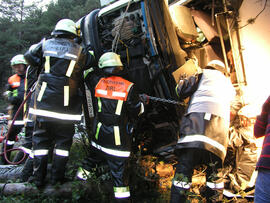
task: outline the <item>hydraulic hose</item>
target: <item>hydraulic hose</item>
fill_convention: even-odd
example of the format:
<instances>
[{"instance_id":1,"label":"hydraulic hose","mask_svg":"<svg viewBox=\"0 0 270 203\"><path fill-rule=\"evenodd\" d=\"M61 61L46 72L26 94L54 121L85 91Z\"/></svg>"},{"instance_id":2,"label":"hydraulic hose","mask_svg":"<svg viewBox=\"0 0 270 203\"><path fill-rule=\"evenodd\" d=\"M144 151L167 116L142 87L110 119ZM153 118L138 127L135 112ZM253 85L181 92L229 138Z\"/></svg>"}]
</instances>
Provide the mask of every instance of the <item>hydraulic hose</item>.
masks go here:
<instances>
[{"instance_id":1,"label":"hydraulic hose","mask_svg":"<svg viewBox=\"0 0 270 203\"><path fill-rule=\"evenodd\" d=\"M0 153L0 156L4 156L4 157L8 164L15 165L17 165L23 162L25 159L27 155L26 154L22 149L18 148L14 148L7 150L6 148L8 140L9 135L16 119L18 116L21 110L23 109L24 105L26 102L30 97L35 88L36 85L34 84L32 88L30 90L23 102L20 105L16 113L13 118L12 122L8 130L5 140L4 145L4 149L3 153ZM23 152L24 154L22 159L17 162L13 162L9 160L7 156L7 152L15 151L19 151L18 150Z\"/></svg>"}]
</instances>

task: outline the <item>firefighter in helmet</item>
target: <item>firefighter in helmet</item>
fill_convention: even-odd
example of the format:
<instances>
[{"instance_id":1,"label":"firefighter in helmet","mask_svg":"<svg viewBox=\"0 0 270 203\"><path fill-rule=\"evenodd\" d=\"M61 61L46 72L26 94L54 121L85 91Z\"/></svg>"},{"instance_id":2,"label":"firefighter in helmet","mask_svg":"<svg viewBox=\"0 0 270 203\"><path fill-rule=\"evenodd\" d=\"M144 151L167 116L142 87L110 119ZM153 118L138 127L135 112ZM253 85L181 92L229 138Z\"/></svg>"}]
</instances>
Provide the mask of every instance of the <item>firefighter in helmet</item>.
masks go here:
<instances>
[{"instance_id":1,"label":"firefighter in helmet","mask_svg":"<svg viewBox=\"0 0 270 203\"><path fill-rule=\"evenodd\" d=\"M51 184L62 183L65 179L65 170L68 159L74 133L74 124L81 121L82 92L80 88L82 85L84 69L91 67L94 63L94 58L89 52L81 47L76 41L77 35L75 22L69 19L62 19L56 25L51 34L52 38L42 40L39 44L33 47L25 53L25 57L29 64L39 68L39 73L37 85L34 94L34 106L29 108L29 113L33 115L35 124L34 126L33 141L34 169L33 174L28 181L35 183L38 187L44 185L47 169L48 154L50 147L54 148L53 152L51 178Z\"/></svg>"},{"instance_id":2,"label":"firefighter in helmet","mask_svg":"<svg viewBox=\"0 0 270 203\"><path fill-rule=\"evenodd\" d=\"M92 161L97 159L97 157L106 161L110 169L113 181L114 193L116 201L128 201L130 194L129 187L124 176L125 172L125 167L131 152L132 128L132 123L140 114L144 112L144 105L140 100L135 88L135 84L123 78L126 72L120 58L120 56L112 52L106 52L100 58L98 64L99 69L88 73L85 78L85 82L94 95L93 102L94 113L93 130L90 140L90 142L92 149ZM81 172L85 173L87 170L81 169L77 175L77 176L83 178L83 174Z\"/></svg>"},{"instance_id":3,"label":"firefighter in helmet","mask_svg":"<svg viewBox=\"0 0 270 203\"><path fill-rule=\"evenodd\" d=\"M27 67L27 62L26 62L24 57L22 54L18 54L11 59L10 64L12 68L15 72L15 74L8 78L7 90L5 94L10 104L9 109L11 120L13 119L22 102L23 102L24 96L24 85L25 75ZM15 120L6 143L6 150L12 149L17 135L22 129L24 125L23 116L23 111L20 111L20 112ZM7 164L7 162L4 157L4 156L5 155L1 156L1 164ZM4 150L4 146L5 140L2 145L2 153ZM9 160L10 156L10 152L7 153L7 157Z\"/></svg>"},{"instance_id":4,"label":"firefighter in helmet","mask_svg":"<svg viewBox=\"0 0 270 203\"><path fill-rule=\"evenodd\" d=\"M32 174L33 170L33 162L32 143L32 139L33 131L34 127L33 116L29 114L29 108L34 105L34 94L32 94L31 90L33 90L35 86L35 82L37 81L38 73L38 68L30 65L27 68L26 72L25 87L25 98L28 98L24 106L24 110L25 132L25 136L21 146L19 147L24 151L19 151L13 160L14 163L18 162L22 160L23 154L22 152L26 153L27 154L23 168L21 173L20 180L25 183ZM30 50L34 49L39 44L34 44L28 49ZM31 97L29 97L29 94L31 94Z\"/></svg>"},{"instance_id":5,"label":"firefighter in helmet","mask_svg":"<svg viewBox=\"0 0 270 203\"><path fill-rule=\"evenodd\" d=\"M235 91L226 73L225 65L220 60L214 60L209 62L202 72L196 75L180 81L176 88L177 94L181 100L191 96L187 112L182 118L180 128L180 135L175 149L175 153L178 157L175 174L172 184L171 193L171 202L185 202L188 194L187 192L191 185L191 180L194 168L199 165L206 165L206 185L205 189L201 195L205 197L211 202L211 198L214 198L213 201L221 201L224 184L221 176L220 170L226 154L227 149L230 115L230 102L234 99Z\"/></svg>"}]
</instances>

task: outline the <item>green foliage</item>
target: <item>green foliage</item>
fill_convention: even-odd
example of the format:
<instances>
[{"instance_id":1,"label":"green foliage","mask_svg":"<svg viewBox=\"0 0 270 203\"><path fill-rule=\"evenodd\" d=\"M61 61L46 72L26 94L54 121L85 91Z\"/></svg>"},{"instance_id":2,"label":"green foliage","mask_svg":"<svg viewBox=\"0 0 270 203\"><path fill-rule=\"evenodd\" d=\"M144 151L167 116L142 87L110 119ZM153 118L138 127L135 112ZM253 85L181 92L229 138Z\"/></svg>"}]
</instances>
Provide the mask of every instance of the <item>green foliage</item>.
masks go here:
<instances>
[{"instance_id":1,"label":"green foliage","mask_svg":"<svg viewBox=\"0 0 270 203\"><path fill-rule=\"evenodd\" d=\"M25 5L25 1L17 0L1 0L0 11L0 42L1 46L0 53L0 94L2 94L8 78L12 73L9 62L14 55L25 53L31 45L39 42L43 37L49 37L55 25L60 19L69 18L76 21L96 8L100 8L99 0L58 0L56 3L52 2L47 6L47 10L43 10L33 4L28 6ZM42 1L40 0L35 0L35 4Z\"/></svg>"}]
</instances>

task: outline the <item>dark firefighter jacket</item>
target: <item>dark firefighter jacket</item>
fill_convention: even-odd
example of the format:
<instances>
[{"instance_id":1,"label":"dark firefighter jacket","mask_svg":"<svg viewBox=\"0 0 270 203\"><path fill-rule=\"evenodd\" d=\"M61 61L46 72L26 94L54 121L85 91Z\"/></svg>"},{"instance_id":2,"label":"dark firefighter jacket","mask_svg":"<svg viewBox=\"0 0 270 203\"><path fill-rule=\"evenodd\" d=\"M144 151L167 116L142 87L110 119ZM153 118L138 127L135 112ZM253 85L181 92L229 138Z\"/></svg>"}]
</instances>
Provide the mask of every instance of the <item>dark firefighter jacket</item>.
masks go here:
<instances>
[{"instance_id":1,"label":"dark firefighter jacket","mask_svg":"<svg viewBox=\"0 0 270 203\"><path fill-rule=\"evenodd\" d=\"M44 40L35 46L29 49L29 51L25 53L25 58L31 66L40 68L39 72L40 72L34 96L34 105L29 110L30 114L34 114L39 121L60 120L73 123L81 120L81 109L82 101L81 92L79 88L81 87L83 80L83 70L90 67L94 61L92 55L81 47L81 46L70 39L62 38L54 38L50 39Z\"/></svg>"},{"instance_id":2,"label":"dark firefighter jacket","mask_svg":"<svg viewBox=\"0 0 270 203\"><path fill-rule=\"evenodd\" d=\"M30 92L30 90L34 88L34 85L37 80L38 74L38 69L37 67L29 66L28 65L26 73L25 86L25 90L24 97L25 99ZM34 97L34 95L31 95L31 99L30 97L26 102L24 106L24 119L26 123L32 121L32 117L29 114L29 108L30 104L33 108L34 103L33 99Z\"/></svg>"},{"instance_id":3,"label":"dark firefighter jacket","mask_svg":"<svg viewBox=\"0 0 270 203\"><path fill-rule=\"evenodd\" d=\"M7 91L6 91L8 98L8 100L12 106L12 110L11 108L12 113L11 116L14 117L22 102L23 102L24 96L24 89L25 75L21 75L15 74L8 78ZM14 121L14 125L22 125L24 124L23 119L23 111L20 111L20 112L17 117L15 123Z\"/></svg>"},{"instance_id":4,"label":"dark firefighter jacket","mask_svg":"<svg viewBox=\"0 0 270 203\"><path fill-rule=\"evenodd\" d=\"M103 77L92 72L87 75L85 79L87 87L91 90L93 97L94 116L93 127L93 131L91 139L91 145L96 148L113 157L128 158L130 153L133 123L137 117L139 115L144 112L144 108L143 104L140 100L136 90L134 84L122 78L117 76Z\"/></svg>"},{"instance_id":5,"label":"dark firefighter jacket","mask_svg":"<svg viewBox=\"0 0 270 203\"><path fill-rule=\"evenodd\" d=\"M216 70L204 69L202 73L184 80L181 80L176 88L176 91L181 100L182 99L190 97L189 105L186 113L181 122L180 133L180 137L177 144L177 149L188 148L198 148L205 149L217 155L223 162L226 155L228 141L228 137L230 109L230 102L234 99L235 91L229 79L225 77L222 73Z\"/></svg>"}]
</instances>

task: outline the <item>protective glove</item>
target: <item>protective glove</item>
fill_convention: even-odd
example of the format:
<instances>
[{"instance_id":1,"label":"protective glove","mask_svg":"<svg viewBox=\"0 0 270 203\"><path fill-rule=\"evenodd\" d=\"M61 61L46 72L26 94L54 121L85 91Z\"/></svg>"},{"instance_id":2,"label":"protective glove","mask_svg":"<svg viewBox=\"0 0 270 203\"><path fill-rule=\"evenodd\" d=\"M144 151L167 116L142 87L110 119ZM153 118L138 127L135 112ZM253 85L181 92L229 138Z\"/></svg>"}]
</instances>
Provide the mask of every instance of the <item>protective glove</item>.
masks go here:
<instances>
[{"instance_id":1,"label":"protective glove","mask_svg":"<svg viewBox=\"0 0 270 203\"><path fill-rule=\"evenodd\" d=\"M18 94L18 90L16 89L14 90L13 91L9 93L8 97L8 101L13 105L14 105L18 104L19 100Z\"/></svg>"},{"instance_id":2,"label":"protective glove","mask_svg":"<svg viewBox=\"0 0 270 203\"><path fill-rule=\"evenodd\" d=\"M150 101L148 95L144 94L140 94L139 97L140 95L140 99L143 103L145 105L149 104Z\"/></svg>"}]
</instances>

